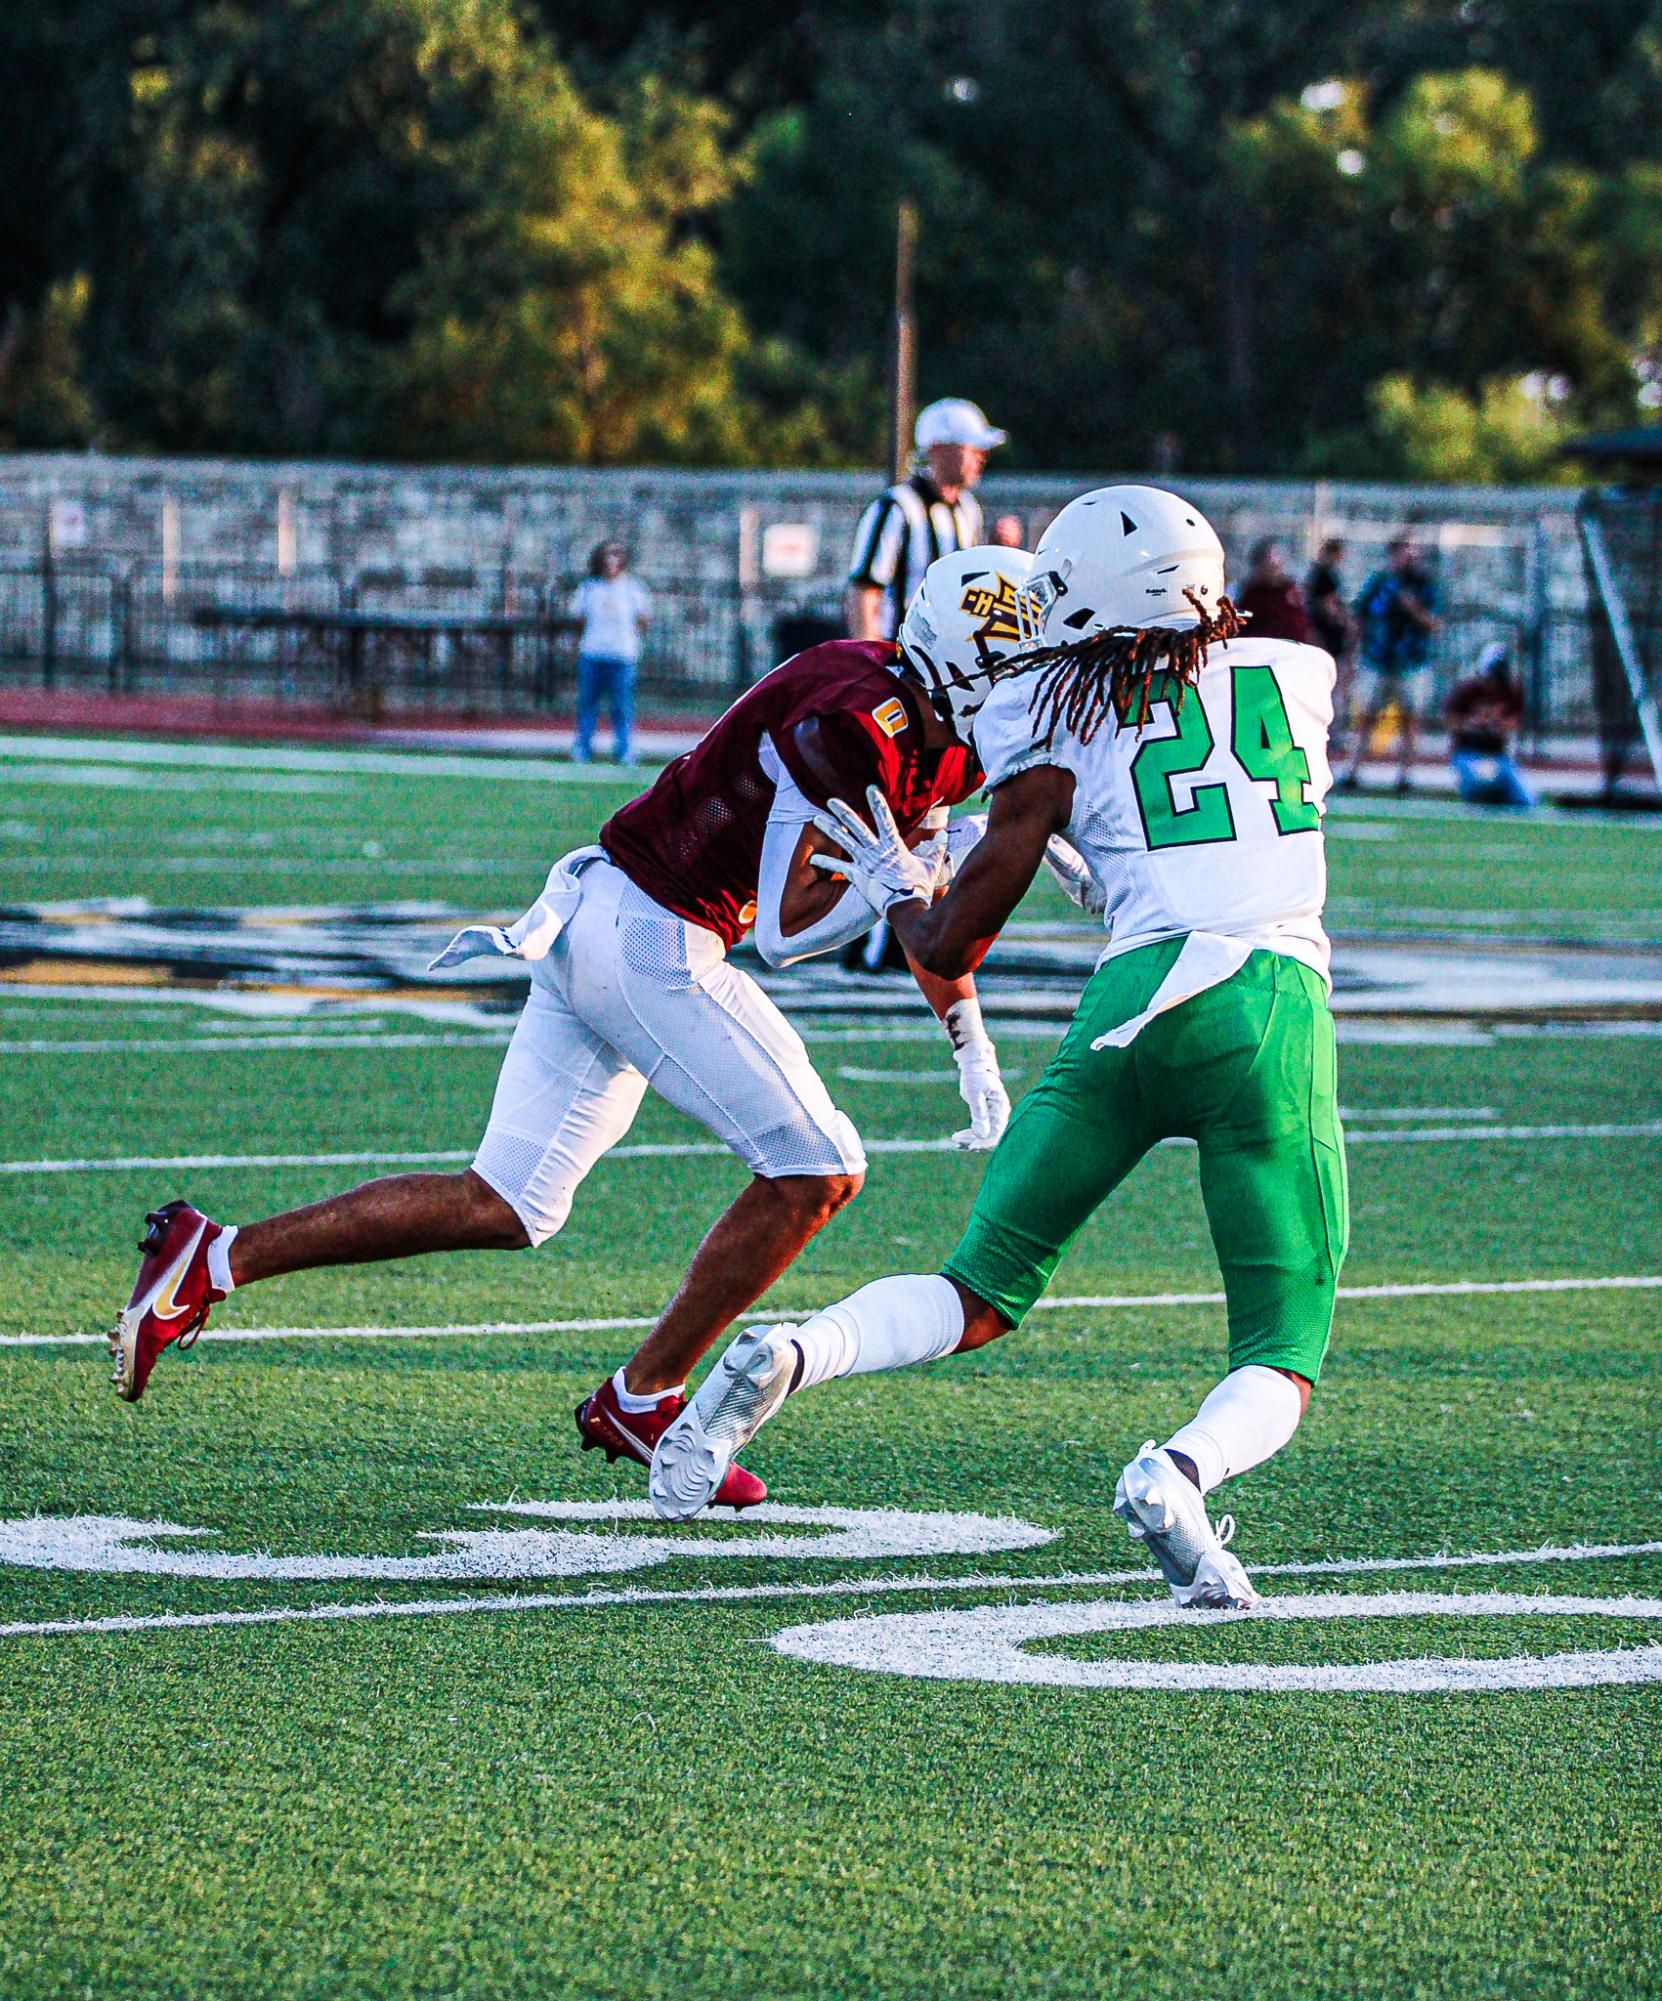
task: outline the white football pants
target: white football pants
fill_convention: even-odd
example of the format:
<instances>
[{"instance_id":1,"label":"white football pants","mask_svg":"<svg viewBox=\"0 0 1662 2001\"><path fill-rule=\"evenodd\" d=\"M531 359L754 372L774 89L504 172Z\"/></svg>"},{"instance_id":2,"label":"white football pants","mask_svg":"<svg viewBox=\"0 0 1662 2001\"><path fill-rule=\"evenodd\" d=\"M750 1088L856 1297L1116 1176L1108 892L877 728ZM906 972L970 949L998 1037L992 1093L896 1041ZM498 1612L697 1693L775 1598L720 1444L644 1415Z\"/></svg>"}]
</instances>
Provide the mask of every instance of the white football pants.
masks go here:
<instances>
[{"instance_id":1,"label":"white football pants","mask_svg":"<svg viewBox=\"0 0 1662 2001\"><path fill-rule=\"evenodd\" d=\"M513 1208L534 1244L555 1235L569 1215L575 1191L601 1156L626 1134L648 1085L722 1141L759 1177L862 1174L866 1158L852 1122L836 1109L798 1034L750 976L728 964L721 938L656 904L610 861L594 860L583 870L581 902L545 958L534 965L531 991L503 1063L486 1132L473 1168Z\"/></svg>"}]
</instances>

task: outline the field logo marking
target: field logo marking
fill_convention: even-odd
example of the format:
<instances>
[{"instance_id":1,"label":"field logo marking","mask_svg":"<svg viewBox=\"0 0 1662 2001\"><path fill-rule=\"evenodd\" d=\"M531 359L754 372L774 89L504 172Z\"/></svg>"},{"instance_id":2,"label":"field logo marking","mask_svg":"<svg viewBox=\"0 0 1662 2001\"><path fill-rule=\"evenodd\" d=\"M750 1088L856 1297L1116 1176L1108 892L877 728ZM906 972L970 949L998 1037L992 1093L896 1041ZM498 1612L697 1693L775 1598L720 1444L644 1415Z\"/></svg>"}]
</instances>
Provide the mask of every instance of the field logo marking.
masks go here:
<instances>
[{"instance_id":1,"label":"field logo marking","mask_svg":"<svg viewBox=\"0 0 1662 2001\"><path fill-rule=\"evenodd\" d=\"M804 1508L765 1504L744 1513L743 1527L761 1526L762 1533L714 1534L657 1525L648 1502L519 1502L479 1505L479 1511L534 1517L565 1523L652 1522L658 1534L554 1528L423 1531L419 1539L443 1546L420 1556L243 1554L166 1544L214 1532L161 1521L112 1516L36 1517L0 1522L0 1563L47 1570L148 1575L220 1580L440 1582L565 1577L632 1572L679 1560L792 1559L847 1561L975 1555L1036 1548L1054 1541L1057 1533L1014 1518L891 1509ZM779 1528L801 1528L829 1532L783 1535Z\"/></svg>"},{"instance_id":2,"label":"field logo marking","mask_svg":"<svg viewBox=\"0 0 1662 2001\"><path fill-rule=\"evenodd\" d=\"M895 1595L987 1594L1158 1585L1158 1573L1142 1564L1117 1570L1017 1574L977 1571L954 1574L847 1575L821 1580L654 1587L636 1584L571 1593L516 1591L199 1611L170 1611L61 1617L0 1623L0 1638L109 1634L299 1623L558 1612L605 1612L616 1609ZM1540 1545L1530 1549L1283 1561L1255 1565L1256 1576L1347 1576L1369 1572L1498 1568L1662 1556L1662 1540L1627 1544ZM57 1567L100 1568L113 1543L126 1571L136 1556L148 1574L157 1574L150 1557L210 1556L212 1552L136 1551L122 1545L155 1538L167 1525L82 1516L67 1523L83 1535L81 1554L99 1560ZM645 1519L646 1503L520 1503L482 1510L572 1520ZM37 1519L7 1524L15 1561L31 1563L68 1546L55 1534L67 1524ZM846 1527L853 1510L768 1508L767 1519L816 1525L829 1515ZM823 1555L831 1538L804 1546L802 1554ZM954 1530L946 1536L951 1553L958 1553L963 1541ZM148 1532L143 1538L117 1534L117 1527ZM1031 1531L1041 1542L1055 1539L1045 1531Z\"/></svg>"},{"instance_id":3,"label":"field logo marking","mask_svg":"<svg viewBox=\"0 0 1662 2001\"><path fill-rule=\"evenodd\" d=\"M1251 1612L1195 1613L1165 1601L1105 1601L1055 1605L991 1606L859 1617L789 1628L773 1636L771 1645L784 1656L806 1662L924 1679L1160 1692L1433 1694L1499 1690L1534 1690L1662 1682L1662 1643L1499 1659L1428 1657L1351 1664L1179 1663L1141 1659L1095 1660L1025 1651L1033 1641L1078 1635L1174 1628L1204 1630L1246 1622L1421 1617L1597 1617L1618 1620L1662 1620L1662 1599L1486 1593L1321 1594L1264 1600Z\"/></svg>"}]
</instances>

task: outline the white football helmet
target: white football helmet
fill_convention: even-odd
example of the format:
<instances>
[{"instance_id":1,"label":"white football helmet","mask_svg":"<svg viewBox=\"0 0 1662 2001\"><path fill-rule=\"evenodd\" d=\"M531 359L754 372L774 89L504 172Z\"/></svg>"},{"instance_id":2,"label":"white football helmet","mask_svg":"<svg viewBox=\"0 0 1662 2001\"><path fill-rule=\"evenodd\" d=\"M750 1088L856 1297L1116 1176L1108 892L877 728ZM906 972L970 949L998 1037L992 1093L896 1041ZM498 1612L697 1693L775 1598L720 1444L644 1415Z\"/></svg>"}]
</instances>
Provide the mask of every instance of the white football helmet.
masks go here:
<instances>
[{"instance_id":1,"label":"white football helmet","mask_svg":"<svg viewBox=\"0 0 1662 2001\"><path fill-rule=\"evenodd\" d=\"M1097 489L1070 502L1048 526L1039 542L1019 612L1024 647L1064 645L1113 628L1174 627L1198 623L1200 614L1185 593L1191 591L1208 614L1214 613L1224 597L1224 554L1218 537L1198 508L1174 494L1158 488L1126 484Z\"/></svg>"},{"instance_id":2,"label":"white football helmet","mask_svg":"<svg viewBox=\"0 0 1662 2001\"><path fill-rule=\"evenodd\" d=\"M1023 639L1018 610L1033 559L1027 552L985 545L948 554L931 563L896 636L903 663L919 677L936 712L967 742L970 723L986 700L1008 657L1017 651Z\"/></svg>"}]
</instances>

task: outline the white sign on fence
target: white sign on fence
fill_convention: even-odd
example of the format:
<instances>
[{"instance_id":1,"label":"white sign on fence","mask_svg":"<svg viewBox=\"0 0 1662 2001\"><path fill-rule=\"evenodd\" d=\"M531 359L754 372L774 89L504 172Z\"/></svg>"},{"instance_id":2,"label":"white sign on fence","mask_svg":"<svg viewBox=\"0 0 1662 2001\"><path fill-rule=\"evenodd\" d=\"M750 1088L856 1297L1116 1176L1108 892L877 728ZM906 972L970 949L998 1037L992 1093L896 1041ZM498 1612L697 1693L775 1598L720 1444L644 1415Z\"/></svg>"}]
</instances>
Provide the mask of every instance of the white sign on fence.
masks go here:
<instances>
[{"instance_id":1,"label":"white sign on fence","mask_svg":"<svg viewBox=\"0 0 1662 2001\"><path fill-rule=\"evenodd\" d=\"M810 523L775 523L764 528L762 536L762 569L765 576L803 578L813 575L817 561L817 532Z\"/></svg>"},{"instance_id":2,"label":"white sign on fence","mask_svg":"<svg viewBox=\"0 0 1662 2001\"><path fill-rule=\"evenodd\" d=\"M89 541L89 523L85 503L79 500L59 498L51 503L49 522L49 538L53 552L86 547Z\"/></svg>"}]
</instances>

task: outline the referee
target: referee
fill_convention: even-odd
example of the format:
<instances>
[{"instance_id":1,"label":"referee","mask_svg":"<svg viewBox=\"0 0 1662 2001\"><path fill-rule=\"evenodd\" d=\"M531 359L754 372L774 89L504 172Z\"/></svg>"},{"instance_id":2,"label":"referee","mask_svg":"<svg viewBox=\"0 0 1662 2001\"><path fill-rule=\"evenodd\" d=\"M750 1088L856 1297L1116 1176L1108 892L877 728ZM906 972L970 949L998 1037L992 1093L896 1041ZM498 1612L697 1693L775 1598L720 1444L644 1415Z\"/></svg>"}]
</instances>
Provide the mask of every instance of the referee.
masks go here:
<instances>
[{"instance_id":1,"label":"referee","mask_svg":"<svg viewBox=\"0 0 1662 2001\"><path fill-rule=\"evenodd\" d=\"M920 466L908 480L893 485L866 509L856 533L845 602L849 636L858 639L892 639L931 562L944 554L979 545L983 539L982 512L971 490L980 478L989 451L1006 443L1007 433L990 425L980 407L968 400L947 398L928 404L918 415L913 436ZM846 971L869 973L905 967L905 956L881 917L869 932L843 946L838 961Z\"/></svg>"},{"instance_id":2,"label":"referee","mask_svg":"<svg viewBox=\"0 0 1662 2001\"><path fill-rule=\"evenodd\" d=\"M848 580L846 615L849 636L858 639L892 639L931 562L944 554L979 545L983 539L982 512L972 490L983 472L988 451L1005 444L1008 434L990 425L976 403L947 397L927 405L917 416L914 438L920 466L910 478L892 486L866 509L856 533Z\"/></svg>"}]
</instances>

